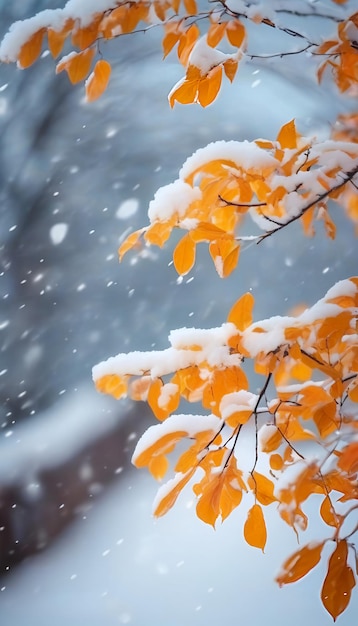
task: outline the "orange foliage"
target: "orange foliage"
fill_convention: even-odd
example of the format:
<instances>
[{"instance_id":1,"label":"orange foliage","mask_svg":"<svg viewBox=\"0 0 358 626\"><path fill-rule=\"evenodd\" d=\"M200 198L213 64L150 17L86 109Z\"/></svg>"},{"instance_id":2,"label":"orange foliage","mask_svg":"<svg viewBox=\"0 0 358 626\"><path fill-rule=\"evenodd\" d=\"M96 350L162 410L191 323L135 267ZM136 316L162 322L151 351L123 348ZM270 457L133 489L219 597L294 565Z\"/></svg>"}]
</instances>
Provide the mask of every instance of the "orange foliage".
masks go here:
<instances>
[{"instance_id":1,"label":"orange foliage","mask_svg":"<svg viewBox=\"0 0 358 626\"><path fill-rule=\"evenodd\" d=\"M111 363L93 372L97 389L118 399L128 394L133 400L147 401L159 423L152 427L151 437L140 440L132 461L138 467L147 467L156 480L163 480L169 469L168 456L179 443L186 448L177 457L174 477L159 490L154 510L156 517L167 513L192 478L198 518L213 526L227 518L244 500L250 504L242 532L247 543L264 551L267 535L263 506L276 506L280 517L298 535L307 528L306 502L314 495L319 504L319 514L328 532L322 541L303 546L286 560L276 580L280 586L298 581L318 565L327 546L333 544L321 592L321 601L334 620L347 608L356 579L348 560L357 553L349 539L358 529L346 530L358 508L358 437L357 414L358 394L358 347L357 342L358 276L343 281L316 304L294 316L253 322L254 296L247 292L234 303L222 328L208 330L209 341L201 340L201 333L169 348L172 368L159 352L153 354L152 363L133 372L133 355L119 355L120 368ZM315 221L322 220L328 238L335 239L336 227L330 213L332 203L342 206L358 230L358 113L341 114L332 132L332 141L323 143L300 136L293 119L282 126L275 140L259 139L253 142L231 142L229 150L219 142L216 152L186 161L179 183L186 188L186 204L179 209L169 193L166 214L152 212L149 225L132 233L120 244L119 259L142 244L164 246L175 228L185 232L173 251L173 265L180 275L188 274L195 264L197 244L205 242L219 277L226 278L236 269L242 244L248 239L258 243L299 219L305 236L314 236ZM19 47L16 57L20 69L29 67L39 58L46 33L50 54L56 59L66 46L71 50L57 63L56 72L66 71L72 84L85 81L86 99L93 102L106 91L111 73L111 64L102 57L101 42L153 26L153 21L163 29L162 49L165 58L174 50L186 73L169 94L169 103L210 105L220 92L223 74L232 82L247 48L248 31L242 17L262 27L281 27L274 20L251 10L239 17L221 1L219 18L215 4L199 14L196 0L140 0L136 2L113 2L113 7L94 14L85 26L78 17L59 19L56 26L37 29ZM317 72L318 83L330 76L341 93L356 96L358 87L358 12L338 22L335 36L318 44L309 41L305 35L285 29L287 35L299 36L319 61ZM247 472L239 467L239 447L246 433L255 432L252 468ZM183 401L202 404L204 416L173 415ZM263 383L257 392L250 392L245 367L247 360ZM249 216L261 234L243 237L239 228ZM232 52L223 54L217 47L222 44Z\"/></svg>"}]
</instances>

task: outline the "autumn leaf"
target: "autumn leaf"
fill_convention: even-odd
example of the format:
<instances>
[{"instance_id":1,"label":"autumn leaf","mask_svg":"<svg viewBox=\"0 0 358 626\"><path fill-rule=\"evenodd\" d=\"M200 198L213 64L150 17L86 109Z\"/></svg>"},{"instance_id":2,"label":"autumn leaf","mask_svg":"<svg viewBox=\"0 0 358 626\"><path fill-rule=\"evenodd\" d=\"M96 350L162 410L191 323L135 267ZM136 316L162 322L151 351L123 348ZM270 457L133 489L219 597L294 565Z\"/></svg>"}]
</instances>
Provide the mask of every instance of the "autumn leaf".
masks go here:
<instances>
[{"instance_id":1,"label":"autumn leaf","mask_svg":"<svg viewBox=\"0 0 358 626\"><path fill-rule=\"evenodd\" d=\"M145 232L146 228L142 228L137 230L129 235L120 246L118 250L119 260L121 261L126 253L137 246L142 234Z\"/></svg>"},{"instance_id":2,"label":"autumn leaf","mask_svg":"<svg viewBox=\"0 0 358 626\"><path fill-rule=\"evenodd\" d=\"M191 469L184 475L179 473L176 477L163 486L162 490L159 490L155 503L153 514L157 517L163 516L172 508L176 501L182 490L192 477L196 470L196 467Z\"/></svg>"},{"instance_id":3,"label":"autumn leaf","mask_svg":"<svg viewBox=\"0 0 358 626\"><path fill-rule=\"evenodd\" d=\"M263 552L266 544L267 535L266 526L263 514L262 509L257 503L249 510L247 518L244 525L244 537L247 543L252 546L261 549Z\"/></svg>"},{"instance_id":4,"label":"autumn leaf","mask_svg":"<svg viewBox=\"0 0 358 626\"><path fill-rule=\"evenodd\" d=\"M276 577L276 581L280 586L296 582L302 578L318 564L321 558L322 549L326 542L314 543L312 542L298 550L287 559L282 566L280 574Z\"/></svg>"},{"instance_id":5,"label":"autumn leaf","mask_svg":"<svg viewBox=\"0 0 358 626\"><path fill-rule=\"evenodd\" d=\"M162 408L159 403L162 387L163 389L163 384L162 379L158 378L153 381L149 387L147 398L147 401L154 414L158 420L162 421L168 417L169 411Z\"/></svg>"},{"instance_id":6,"label":"autumn leaf","mask_svg":"<svg viewBox=\"0 0 358 626\"><path fill-rule=\"evenodd\" d=\"M345 447L341 453L337 464L342 470L348 474L353 474L358 472L358 442L351 442Z\"/></svg>"},{"instance_id":7,"label":"autumn leaf","mask_svg":"<svg viewBox=\"0 0 358 626\"><path fill-rule=\"evenodd\" d=\"M118 399L126 395L127 390L127 386L126 381L122 378L115 374L109 374L101 377L95 381L96 389L102 393L106 393L113 396L114 398Z\"/></svg>"},{"instance_id":8,"label":"autumn leaf","mask_svg":"<svg viewBox=\"0 0 358 626\"><path fill-rule=\"evenodd\" d=\"M56 67L56 73L60 73L65 69L72 84L75 84L83 80L88 76L95 53L94 47L78 53L74 52L68 55L61 60Z\"/></svg>"},{"instance_id":9,"label":"autumn leaf","mask_svg":"<svg viewBox=\"0 0 358 626\"><path fill-rule=\"evenodd\" d=\"M297 134L294 120L292 120L281 127L277 137L277 140L281 147L282 148L294 149L297 148Z\"/></svg>"},{"instance_id":10,"label":"autumn leaf","mask_svg":"<svg viewBox=\"0 0 358 626\"><path fill-rule=\"evenodd\" d=\"M222 78L222 66L220 65L211 70L206 76L199 81L198 90L198 94L197 99L201 106L206 107L214 101L218 94L221 86Z\"/></svg>"},{"instance_id":11,"label":"autumn leaf","mask_svg":"<svg viewBox=\"0 0 358 626\"><path fill-rule=\"evenodd\" d=\"M324 606L333 618L334 622L347 607L349 603L352 590L356 583L352 569L347 563L348 553L347 540L341 540L337 542L336 547L329 560L327 572L321 591L321 599Z\"/></svg>"},{"instance_id":12,"label":"autumn leaf","mask_svg":"<svg viewBox=\"0 0 358 626\"><path fill-rule=\"evenodd\" d=\"M262 474L257 472L253 472L252 476L249 477L248 482L249 486L255 494L256 499L263 505L266 506L276 501L277 499L273 493L274 489L274 485L272 481L268 478Z\"/></svg>"},{"instance_id":13,"label":"autumn leaf","mask_svg":"<svg viewBox=\"0 0 358 626\"><path fill-rule=\"evenodd\" d=\"M21 69L25 69L32 65L38 58L41 53L43 39L46 29L42 28L33 34L22 46L18 55L18 64Z\"/></svg>"},{"instance_id":14,"label":"autumn leaf","mask_svg":"<svg viewBox=\"0 0 358 626\"><path fill-rule=\"evenodd\" d=\"M67 19L62 29L58 31L52 28L48 28L47 32L48 42L48 46L51 54L53 58L57 58L63 49L64 43L74 25L74 21L71 19Z\"/></svg>"},{"instance_id":15,"label":"autumn leaf","mask_svg":"<svg viewBox=\"0 0 358 626\"><path fill-rule=\"evenodd\" d=\"M226 34L229 42L235 47L240 48L245 41L246 31L244 25L238 20L233 20L228 23L226 30Z\"/></svg>"},{"instance_id":16,"label":"autumn leaf","mask_svg":"<svg viewBox=\"0 0 358 626\"><path fill-rule=\"evenodd\" d=\"M174 266L178 274L183 275L187 274L192 268L195 262L196 248L195 243L188 232L178 243L175 248L173 254L173 260Z\"/></svg>"},{"instance_id":17,"label":"autumn leaf","mask_svg":"<svg viewBox=\"0 0 358 626\"><path fill-rule=\"evenodd\" d=\"M108 85L111 73L111 66L105 59L101 59L97 61L97 62L92 73L87 80L85 84L86 94L86 98L89 103L97 99L103 94L106 89Z\"/></svg>"},{"instance_id":18,"label":"autumn leaf","mask_svg":"<svg viewBox=\"0 0 358 626\"><path fill-rule=\"evenodd\" d=\"M236 302L231 309L227 318L227 321L232 323L236 326L238 330L243 331L249 326L253 323L252 314L254 303L254 299L253 295L249 291L238 300Z\"/></svg>"}]
</instances>

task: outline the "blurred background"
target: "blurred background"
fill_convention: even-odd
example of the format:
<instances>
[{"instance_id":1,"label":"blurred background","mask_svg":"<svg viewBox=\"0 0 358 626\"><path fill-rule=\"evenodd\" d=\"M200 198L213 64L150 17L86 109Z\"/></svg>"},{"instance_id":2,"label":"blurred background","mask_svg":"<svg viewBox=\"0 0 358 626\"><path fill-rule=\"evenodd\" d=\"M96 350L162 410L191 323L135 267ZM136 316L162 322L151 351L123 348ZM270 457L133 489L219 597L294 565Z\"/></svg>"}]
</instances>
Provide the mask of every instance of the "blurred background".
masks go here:
<instances>
[{"instance_id":1,"label":"blurred background","mask_svg":"<svg viewBox=\"0 0 358 626\"><path fill-rule=\"evenodd\" d=\"M194 270L180 281L170 263L172 246L129 254L119 266L117 246L131 230L147 224L147 205L158 187L174 180L183 161L196 149L218 139L275 138L281 125L295 116L300 133L329 133L339 112L347 112L354 104L340 97L330 83L319 89L300 55L243 64L234 85L224 85L219 99L205 110L196 106L168 108L167 94L182 72L174 55L161 62L160 31L155 29L119 39L102 48L115 69L107 92L97 103L85 104L83 86L71 87L65 73L55 76L53 59L46 54L28 71L0 65L0 624L49 626L69 625L107 626L130 623L140 626L200 626L222 622L256 626L272 619L278 626L308 622L324 626L331 621L320 605L319 591L324 575L323 567L292 587L280 591L272 580L284 558L297 547L295 536L268 510L269 539L265 556L245 545L242 536L242 514L239 509L215 532L196 519L191 492L186 492L167 518L153 521L150 508L157 486L144 471L133 470L129 461L138 437L153 420L146 406L99 396L91 383L91 368L97 362L124 350L166 348L168 331L179 326L219 326L238 297L250 288L256 299L255 319L288 312L295 304L313 304L335 281L357 273L357 247L352 226L336 206L332 211L338 230L336 242L329 241L318 224L316 238L306 240L297 224L241 254L238 270L228 279L220 281L203 247ZM11 23L45 9L63 6L62 1L0 0L0 37L4 35ZM252 27L251 52L275 52L300 46L289 36ZM290 17L289 24L320 37L335 30L333 21L314 18L300 22ZM356 598L340 620L342 626L351 625L358 608ZM320 529L314 513L307 538L319 538ZM326 12L342 10L328 0L322 3Z\"/></svg>"}]
</instances>

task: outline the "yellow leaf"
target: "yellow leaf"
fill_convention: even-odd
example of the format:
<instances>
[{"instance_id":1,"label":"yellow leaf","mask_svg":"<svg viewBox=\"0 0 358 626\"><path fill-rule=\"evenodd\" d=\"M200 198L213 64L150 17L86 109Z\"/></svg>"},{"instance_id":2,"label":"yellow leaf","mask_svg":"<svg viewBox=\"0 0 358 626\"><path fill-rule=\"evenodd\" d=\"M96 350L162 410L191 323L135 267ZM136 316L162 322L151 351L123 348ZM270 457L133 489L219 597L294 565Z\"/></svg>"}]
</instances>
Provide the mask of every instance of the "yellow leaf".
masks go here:
<instances>
[{"instance_id":1,"label":"yellow leaf","mask_svg":"<svg viewBox=\"0 0 358 626\"><path fill-rule=\"evenodd\" d=\"M301 548L293 554L284 562L280 574L276 577L276 581L280 586L298 581L302 578L319 563L323 546L325 542L319 543L311 543Z\"/></svg>"},{"instance_id":2,"label":"yellow leaf","mask_svg":"<svg viewBox=\"0 0 358 626\"><path fill-rule=\"evenodd\" d=\"M220 65L212 69L204 78L200 80L198 87L198 95L197 99L201 106L205 107L212 103L217 96L220 89L222 78L222 66Z\"/></svg>"},{"instance_id":3,"label":"yellow leaf","mask_svg":"<svg viewBox=\"0 0 358 626\"><path fill-rule=\"evenodd\" d=\"M178 243L175 248L173 254L173 260L174 266L179 275L183 275L187 274L192 268L195 262L196 248L195 244L188 232Z\"/></svg>"},{"instance_id":4,"label":"yellow leaf","mask_svg":"<svg viewBox=\"0 0 358 626\"><path fill-rule=\"evenodd\" d=\"M286 124L282 126L277 137L277 141L281 144L281 148L285 148L292 149L297 148L297 135L295 126L295 122L296 121L292 120Z\"/></svg>"},{"instance_id":5,"label":"yellow leaf","mask_svg":"<svg viewBox=\"0 0 358 626\"><path fill-rule=\"evenodd\" d=\"M266 544L267 535L266 526L263 514L261 507L257 504L256 504L248 511L248 515L244 525L244 537L247 543L252 546L260 549L263 551Z\"/></svg>"},{"instance_id":6,"label":"yellow leaf","mask_svg":"<svg viewBox=\"0 0 358 626\"><path fill-rule=\"evenodd\" d=\"M67 71L69 78L72 84L75 84L83 80L88 76L93 59L96 51L92 48L88 49L78 53L72 53L59 62L56 68L56 73L59 73L65 70Z\"/></svg>"},{"instance_id":7,"label":"yellow leaf","mask_svg":"<svg viewBox=\"0 0 358 626\"><path fill-rule=\"evenodd\" d=\"M86 87L86 98L89 103L99 98L104 92L107 88L111 73L111 65L105 60L101 59L97 61L97 62L92 73L86 82L85 89Z\"/></svg>"},{"instance_id":8,"label":"yellow leaf","mask_svg":"<svg viewBox=\"0 0 358 626\"><path fill-rule=\"evenodd\" d=\"M350 600L352 590L356 584L353 572L347 563L348 551L346 540L341 540L337 542L336 547L329 560L327 574L324 581L321 592L321 599L324 606L334 620L347 608Z\"/></svg>"},{"instance_id":9,"label":"yellow leaf","mask_svg":"<svg viewBox=\"0 0 358 626\"><path fill-rule=\"evenodd\" d=\"M236 302L231 309L228 315L227 321L232 323L236 326L238 330L243 331L252 324L252 314L254 303L254 299L253 295L249 291L238 300Z\"/></svg>"},{"instance_id":10,"label":"yellow leaf","mask_svg":"<svg viewBox=\"0 0 358 626\"><path fill-rule=\"evenodd\" d=\"M39 56L41 52L43 39L44 35L46 29L42 28L31 36L29 40L24 43L20 49L18 57L18 64L20 68L25 69L32 65L36 61Z\"/></svg>"}]
</instances>

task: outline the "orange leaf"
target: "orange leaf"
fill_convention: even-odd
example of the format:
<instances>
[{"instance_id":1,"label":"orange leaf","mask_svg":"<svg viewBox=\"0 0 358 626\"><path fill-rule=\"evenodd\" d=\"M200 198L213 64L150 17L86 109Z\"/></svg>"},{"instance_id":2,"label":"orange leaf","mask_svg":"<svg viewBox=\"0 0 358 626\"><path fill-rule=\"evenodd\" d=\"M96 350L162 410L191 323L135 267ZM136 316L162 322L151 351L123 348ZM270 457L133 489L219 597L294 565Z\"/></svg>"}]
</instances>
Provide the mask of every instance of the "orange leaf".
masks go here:
<instances>
[{"instance_id":1,"label":"orange leaf","mask_svg":"<svg viewBox=\"0 0 358 626\"><path fill-rule=\"evenodd\" d=\"M240 48L245 39L246 32L243 24L238 20L233 20L228 23L226 30L226 34L229 42L235 47Z\"/></svg>"},{"instance_id":2,"label":"orange leaf","mask_svg":"<svg viewBox=\"0 0 358 626\"><path fill-rule=\"evenodd\" d=\"M179 275L183 275L187 274L192 268L195 262L196 251L196 247L195 243L188 232L178 243L175 248L173 254L173 258L174 266Z\"/></svg>"},{"instance_id":3,"label":"orange leaf","mask_svg":"<svg viewBox=\"0 0 358 626\"><path fill-rule=\"evenodd\" d=\"M148 465L148 468L153 477L157 480L161 480L165 475L167 471L169 464L167 458L163 455L153 456Z\"/></svg>"},{"instance_id":4,"label":"orange leaf","mask_svg":"<svg viewBox=\"0 0 358 626\"><path fill-rule=\"evenodd\" d=\"M357 402L358 404L358 385L357 382L354 386L354 384L351 384L348 388L348 395L349 397L352 402Z\"/></svg>"},{"instance_id":5,"label":"orange leaf","mask_svg":"<svg viewBox=\"0 0 358 626\"><path fill-rule=\"evenodd\" d=\"M195 228L190 231L190 236L194 242L213 241L221 237L226 237L227 235L226 231L220 228L215 225L208 222L200 222Z\"/></svg>"},{"instance_id":6,"label":"orange leaf","mask_svg":"<svg viewBox=\"0 0 358 626\"><path fill-rule=\"evenodd\" d=\"M219 508L220 502L220 495L222 487L222 479L220 476L213 479L208 485L201 496L196 506L196 511L197 515L202 521L215 527L215 523L220 512Z\"/></svg>"},{"instance_id":7,"label":"orange leaf","mask_svg":"<svg viewBox=\"0 0 358 626\"><path fill-rule=\"evenodd\" d=\"M283 440L282 436L279 430L276 429L274 433L262 443L262 451L266 453L276 450L282 444Z\"/></svg>"},{"instance_id":8,"label":"orange leaf","mask_svg":"<svg viewBox=\"0 0 358 626\"><path fill-rule=\"evenodd\" d=\"M156 506L154 510L154 516L158 517L162 516L168 512L172 507L175 503L181 491L191 478L196 471L196 467L188 471L179 481L178 477L174 478L165 485L165 494L159 501ZM168 486L169 484L171 487L168 491ZM178 476L181 477L180 473Z\"/></svg>"},{"instance_id":9,"label":"orange leaf","mask_svg":"<svg viewBox=\"0 0 358 626\"><path fill-rule=\"evenodd\" d=\"M220 501L220 510L222 521L224 521L231 513L241 502L242 498L242 493L241 489L234 488L231 481L230 483L228 479L226 479L221 492Z\"/></svg>"},{"instance_id":10,"label":"orange leaf","mask_svg":"<svg viewBox=\"0 0 358 626\"><path fill-rule=\"evenodd\" d=\"M156 378L151 384L148 391L147 401L155 416L158 420L162 421L168 417L170 411L162 409L159 404L159 400L163 384L162 380L160 378Z\"/></svg>"},{"instance_id":11,"label":"orange leaf","mask_svg":"<svg viewBox=\"0 0 358 626\"><path fill-rule=\"evenodd\" d=\"M247 518L244 525L244 537L247 543L252 546L259 548L263 551L266 543L267 535L266 526L262 510L260 505L256 504L249 510Z\"/></svg>"},{"instance_id":12,"label":"orange leaf","mask_svg":"<svg viewBox=\"0 0 358 626\"><path fill-rule=\"evenodd\" d=\"M183 33L180 39L177 52L179 60L184 67L187 66L190 54L193 48L195 43L199 36L200 32L198 27L196 24L192 24L187 31Z\"/></svg>"},{"instance_id":13,"label":"orange leaf","mask_svg":"<svg viewBox=\"0 0 358 626\"><path fill-rule=\"evenodd\" d=\"M226 21L221 23L212 23L209 28L207 35L207 44L211 47L215 48L220 42L224 35L227 25Z\"/></svg>"},{"instance_id":14,"label":"orange leaf","mask_svg":"<svg viewBox=\"0 0 358 626\"><path fill-rule=\"evenodd\" d=\"M190 15L196 16L197 14L198 9L197 8L196 0L184 0L184 6L187 14Z\"/></svg>"},{"instance_id":15,"label":"orange leaf","mask_svg":"<svg viewBox=\"0 0 358 626\"><path fill-rule=\"evenodd\" d=\"M109 394L118 399L125 395L127 391L127 387L126 382L117 375L113 374L108 374L110 375L105 375L95 381L95 385L98 391Z\"/></svg>"},{"instance_id":16,"label":"orange leaf","mask_svg":"<svg viewBox=\"0 0 358 626\"><path fill-rule=\"evenodd\" d=\"M234 79L238 68L238 61L233 59L227 59L223 64L224 70L227 77L230 81L231 83Z\"/></svg>"},{"instance_id":17,"label":"orange leaf","mask_svg":"<svg viewBox=\"0 0 358 626\"><path fill-rule=\"evenodd\" d=\"M353 572L347 563L348 551L346 539L337 542L336 547L329 560L327 574L324 581L321 592L321 599L324 606L334 620L346 609L349 603L352 590L356 584Z\"/></svg>"},{"instance_id":18,"label":"orange leaf","mask_svg":"<svg viewBox=\"0 0 358 626\"><path fill-rule=\"evenodd\" d=\"M199 78L195 80L185 80L178 85L175 89L171 91L168 97L170 106L173 107L176 101L182 104L193 104L196 100L199 82Z\"/></svg>"},{"instance_id":19,"label":"orange leaf","mask_svg":"<svg viewBox=\"0 0 358 626\"><path fill-rule=\"evenodd\" d=\"M261 504L265 506L271 504L277 500L273 493L274 487L273 482L265 476L257 472L253 472L253 475L249 477L248 482L249 487L253 490L257 499Z\"/></svg>"},{"instance_id":20,"label":"orange leaf","mask_svg":"<svg viewBox=\"0 0 358 626\"><path fill-rule=\"evenodd\" d=\"M153 443L147 448L142 451L139 455L132 459L134 465L139 468L147 466L151 463L153 458L165 454L170 453L175 447L177 443L187 436L187 431L173 431L162 436ZM156 428L155 426L151 428Z\"/></svg>"},{"instance_id":21,"label":"orange leaf","mask_svg":"<svg viewBox=\"0 0 358 626\"><path fill-rule=\"evenodd\" d=\"M143 228L142 228L130 234L124 241L120 246L118 250L118 254L121 262L123 258L126 253L133 248L138 244L139 240L145 229Z\"/></svg>"},{"instance_id":22,"label":"orange leaf","mask_svg":"<svg viewBox=\"0 0 358 626\"><path fill-rule=\"evenodd\" d=\"M48 46L51 54L55 59L61 53L65 41L72 28L74 23L72 19L68 19L63 27L59 32L49 27L47 32L48 40Z\"/></svg>"},{"instance_id":23,"label":"orange leaf","mask_svg":"<svg viewBox=\"0 0 358 626\"><path fill-rule=\"evenodd\" d=\"M18 64L21 69L27 68L33 64L37 59L41 53L42 45L45 30L46 29L42 28L31 36L29 40L24 43L20 49L18 57Z\"/></svg>"},{"instance_id":24,"label":"orange leaf","mask_svg":"<svg viewBox=\"0 0 358 626\"><path fill-rule=\"evenodd\" d=\"M345 472L349 474L353 474L358 472L358 442L352 442L345 447L342 452L338 461L337 465Z\"/></svg>"},{"instance_id":25,"label":"orange leaf","mask_svg":"<svg viewBox=\"0 0 358 626\"><path fill-rule=\"evenodd\" d=\"M86 91L86 98L89 103L99 98L107 88L110 77L111 71L111 65L105 60L101 59L97 61L97 62L92 73L87 80L85 85Z\"/></svg>"},{"instance_id":26,"label":"orange leaf","mask_svg":"<svg viewBox=\"0 0 358 626\"><path fill-rule=\"evenodd\" d=\"M238 300L236 302L231 309L228 315L227 321L232 323L236 326L238 330L243 331L252 324L252 314L254 303L254 299L253 295L249 291Z\"/></svg>"},{"instance_id":27,"label":"orange leaf","mask_svg":"<svg viewBox=\"0 0 358 626\"><path fill-rule=\"evenodd\" d=\"M78 53L75 52L71 53L56 65L56 74L66 70L69 78L72 84L75 84L83 80L88 76L93 59L96 51L92 48L88 49Z\"/></svg>"},{"instance_id":28,"label":"orange leaf","mask_svg":"<svg viewBox=\"0 0 358 626\"><path fill-rule=\"evenodd\" d=\"M98 37L98 29L103 16L103 14L99 13L93 16L93 21L87 26L83 28L78 26L73 32L71 38L73 46L77 46L82 52L95 42Z\"/></svg>"},{"instance_id":29,"label":"orange leaf","mask_svg":"<svg viewBox=\"0 0 358 626\"><path fill-rule=\"evenodd\" d=\"M271 455L269 461L271 469L276 470L281 470L283 466L284 462L283 459L280 454L279 454L276 453Z\"/></svg>"},{"instance_id":30,"label":"orange leaf","mask_svg":"<svg viewBox=\"0 0 358 626\"><path fill-rule=\"evenodd\" d=\"M162 41L163 53L163 59L170 53L173 48L177 43L182 35L182 31L180 30L178 22L169 22L164 26L165 34Z\"/></svg>"},{"instance_id":31,"label":"orange leaf","mask_svg":"<svg viewBox=\"0 0 358 626\"><path fill-rule=\"evenodd\" d=\"M166 222L162 222L158 220L151 224L149 228L145 229L145 233L144 238L148 243L162 247L167 240L170 236L173 229L173 221Z\"/></svg>"},{"instance_id":32,"label":"orange leaf","mask_svg":"<svg viewBox=\"0 0 358 626\"><path fill-rule=\"evenodd\" d=\"M220 89L222 78L222 66L220 65L214 68L199 82L198 91L198 101L204 108L213 102L217 96Z\"/></svg>"},{"instance_id":33,"label":"orange leaf","mask_svg":"<svg viewBox=\"0 0 358 626\"><path fill-rule=\"evenodd\" d=\"M281 572L276 578L276 582L281 586L285 584L289 584L297 581L301 579L319 563L323 546L325 542L319 543L311 543L301 548L289 557L283 564Z\"/></svg>"},{"instance_id":34,"label":"orange leaf","mask_svg":"<svg viewBox=\"0 0 358 626\"><path fill-rule=\"evenodd\" d=\"M237 243L233 243L232 248L229 253L225 256L222 269L223 277L225 278L229 276L233 271L236 267L238 262L240 250L240 245Z\"/></svg>"},{"instance_id":35,"label":"orange leaf","mask_svg":"<svg viewBox=\"0 0 358 626\"><path fill-rule=\"evenodd\" d=\"M323 521L328 525L334 527L338 527L341 517L335 513L330 499L327 495L323 500L320 509L320 515Z\"/></svg>"},{"instance_id":36,"label":"orange leaf","mask_svg":"<svg viewBox=\"0 0 358 626\"><path fill-rule=\"evenodd\" d=\"M292 149L297 148L297 135L295 125L295 121L291 119L291 121L282 126L277 137L277 141L281 144L281 148L287 148Z\"/></svg>"}]
</instances>

